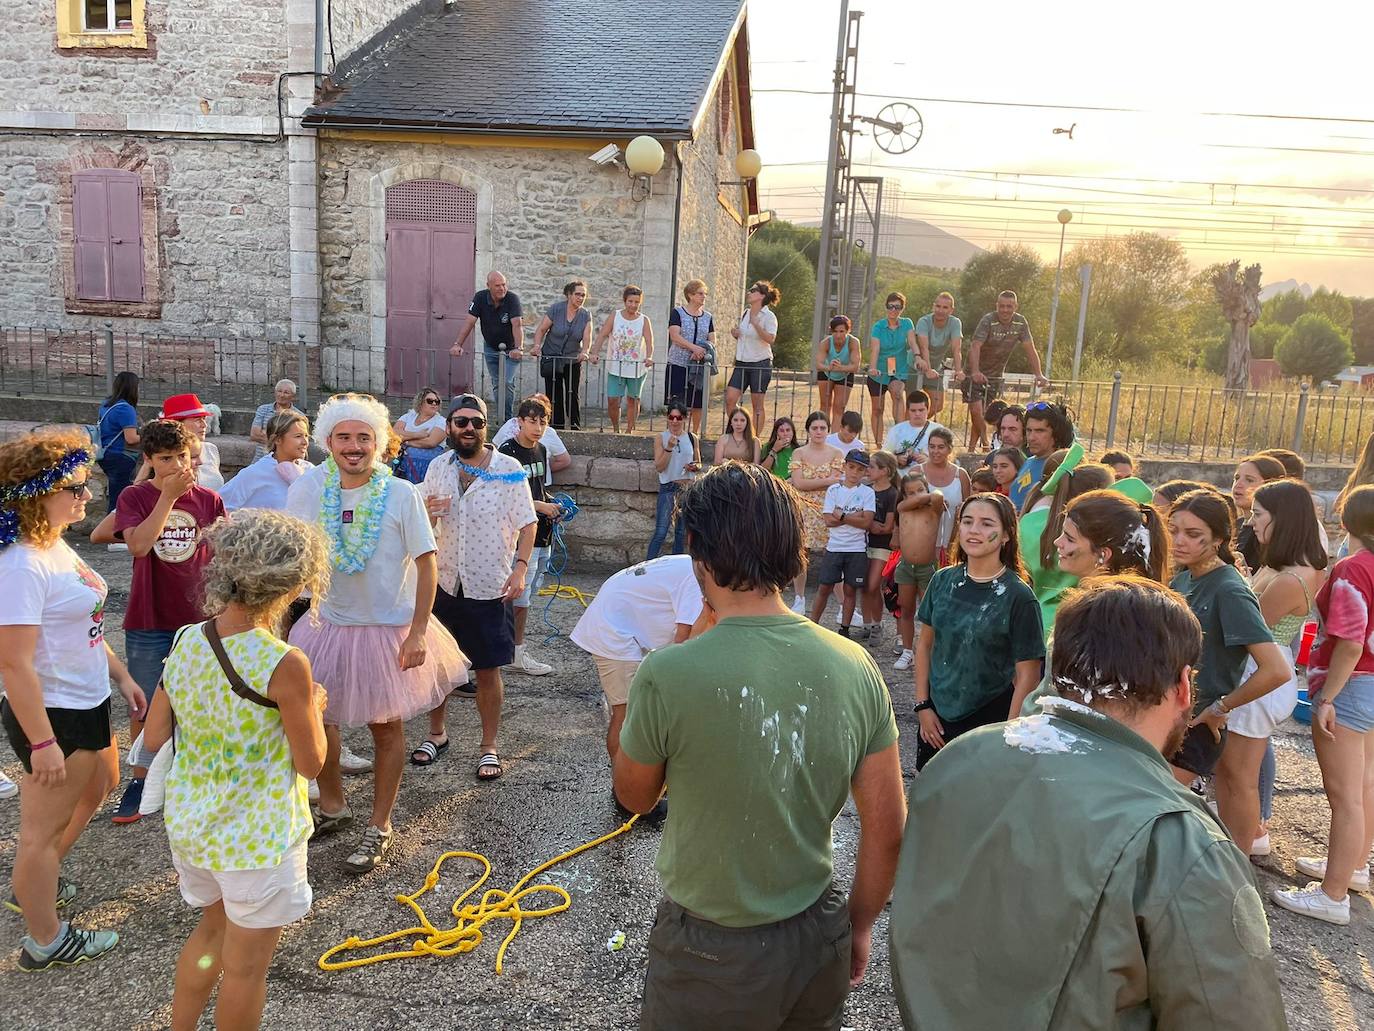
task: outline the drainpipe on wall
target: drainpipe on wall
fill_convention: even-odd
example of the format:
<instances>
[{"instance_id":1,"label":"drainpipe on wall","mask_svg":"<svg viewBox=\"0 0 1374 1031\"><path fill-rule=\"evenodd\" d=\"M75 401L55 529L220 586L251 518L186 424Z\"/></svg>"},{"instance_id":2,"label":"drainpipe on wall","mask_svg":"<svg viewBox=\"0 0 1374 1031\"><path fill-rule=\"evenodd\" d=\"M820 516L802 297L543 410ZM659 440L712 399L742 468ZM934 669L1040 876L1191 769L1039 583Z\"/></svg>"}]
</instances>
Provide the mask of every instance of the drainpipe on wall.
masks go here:
<instances>
[{"instance_id":1,"label":"drainpipe on wall","mask_svg":"<svg viewBox=\"0 0 1374 1031\"><path fill-rule=\"evenodd\" d=\"M683 198L684 176L684 163L681 155L686 146L685 142L680 141L672 147L677 171L673 234L673 246L670 267L670 305L668 313L665 313L663 325L667 325L667 319L676 303L678 280L679 239Z\"/></svg>"}]
</instances>

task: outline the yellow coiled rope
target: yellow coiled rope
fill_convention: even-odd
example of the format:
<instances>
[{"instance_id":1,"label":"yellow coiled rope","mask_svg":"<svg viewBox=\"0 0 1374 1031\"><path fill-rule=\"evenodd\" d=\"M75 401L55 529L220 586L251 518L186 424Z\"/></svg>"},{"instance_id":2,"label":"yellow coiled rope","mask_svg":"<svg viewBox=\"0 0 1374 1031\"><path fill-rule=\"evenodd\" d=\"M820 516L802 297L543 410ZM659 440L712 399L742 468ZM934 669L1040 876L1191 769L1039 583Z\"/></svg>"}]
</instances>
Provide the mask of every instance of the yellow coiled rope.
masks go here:
<instances>
[{"instance_id":1,"label":"yellow coiled rope","mask_svg":"<svg viewBox=\"0 0 1374 1031\"><path fill-rule=\"evenodd\" d=\"M472 951L480 945L484 937L482 926L495 919L508 919L514 922L496 954L495 972L502 974L504 953L521 929L524 920L555 915L571 907L571 897L563 887L552 884L528 885L533 878L570 858L626 833L640 818L636 815L617 829L579 846L537 867L520 879L510 891L490 887L483 893L479 903L463 905L490 877L492 868L488 858L475 852L449 851L439 857L419 890L410 895L397 895L395 900L413 910L419 925L369 939L353 936L326 951L317 963L322 970L337 971L392 960L423 956L447 957ZM457 858L468 859L481 863L483 870L482 876L456 899L451 910L458 923L451 929L439 930L430 921L417 900L439 883L441 868L446 861ZM331 958L343 952L371 949L388 942L415 937L408 949L336 961ZM524 909L522 900L540 892L555 894L559 902L543 909Z\"/></svg>"},{"instance_id":2,"label":"yellow coiled rope","mask_svg":"<svg viewBox=\"0 0 1374 1031\"><path fill-rule=\"evenodd\" d=\"M561 584L556 586L545 586L538 592L538 596L545 597L565 597L579 602L584 608L588 606L589 600L595 597L595 592L584 592L570 585Z\"/></svg>"}]
</instances>

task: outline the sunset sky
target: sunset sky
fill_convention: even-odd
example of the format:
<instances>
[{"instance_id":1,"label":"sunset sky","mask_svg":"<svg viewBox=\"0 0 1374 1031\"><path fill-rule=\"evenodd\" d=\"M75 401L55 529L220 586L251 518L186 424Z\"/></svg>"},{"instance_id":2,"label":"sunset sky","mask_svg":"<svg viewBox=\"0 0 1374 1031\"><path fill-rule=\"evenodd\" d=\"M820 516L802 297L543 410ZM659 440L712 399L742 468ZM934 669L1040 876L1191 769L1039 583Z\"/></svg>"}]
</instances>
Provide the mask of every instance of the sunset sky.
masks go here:
<instances>
[{"instance_id":1,"label":"sunset sky","mask_svg":"<svg viewBox=\"0 0 1374 1031\"><path fill-rule=\"evenodd\" d=\"M920 111L925 133L917 148L899 157L883 153L865 136L855 145L859 173L886 176L885 209L929 222L974 243L1025 242L1054 260L1060 207L1074 211L1068 241L1150 229L1180 238L1195 265L1234 258L1263 264L1266 284L1288 279L1374 296L1374 88L1367 51L1374 34L1374 4L1320 0L1296 4L1165 1L1130 9L1100 2L1016 3L1001 0L930 7L896 0L855 0L851 8L863 11L858 85L860 114L876 115L885 104L909 96ZM750 0L754 127L764 162L762 203L783 218L814 221L820 211L839 0ZM1051 131L1077 122L1073 140Z\"/></svg>"}]
</instances>

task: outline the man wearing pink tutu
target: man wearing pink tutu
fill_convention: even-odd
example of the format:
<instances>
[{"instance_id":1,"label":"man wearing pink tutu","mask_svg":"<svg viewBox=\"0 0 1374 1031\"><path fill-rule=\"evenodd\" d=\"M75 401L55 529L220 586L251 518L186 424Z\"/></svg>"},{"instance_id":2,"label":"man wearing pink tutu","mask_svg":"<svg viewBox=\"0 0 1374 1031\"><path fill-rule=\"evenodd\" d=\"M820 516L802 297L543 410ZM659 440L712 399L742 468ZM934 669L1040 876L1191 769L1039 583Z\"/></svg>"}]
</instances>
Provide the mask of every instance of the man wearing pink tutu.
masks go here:
<instances>
[{"instance_id":1,"label":"man wearing pink tutu","mask_svg":"<svg viewBox=\"0 0 1374 1031\"><path fill-rule=\"evenodd\" d=\"M375 746L373 807L370 822L344 866L355 874L374 869L392 843L391 817L405 760L403 721L435 707L455 685L467 681L467 663L452 636L430 615L438 579L434 535L421 497L413 485L393 476L381 457L390 429L388 410L372 396L348 393L332 397L318 409L314 439L331 457L303 475L288 490L286 512L321 526L330 548L331 582L321 602L319 622L305 616L293 626L289 641L307 654L316 679L327 688L329 699L324 716L328 745L324 766L317 779L320 795L315 836L339 831L352 823L353 815L344 796L339 759L341 726L369 726Z\"/></svg>"}]
</instances>

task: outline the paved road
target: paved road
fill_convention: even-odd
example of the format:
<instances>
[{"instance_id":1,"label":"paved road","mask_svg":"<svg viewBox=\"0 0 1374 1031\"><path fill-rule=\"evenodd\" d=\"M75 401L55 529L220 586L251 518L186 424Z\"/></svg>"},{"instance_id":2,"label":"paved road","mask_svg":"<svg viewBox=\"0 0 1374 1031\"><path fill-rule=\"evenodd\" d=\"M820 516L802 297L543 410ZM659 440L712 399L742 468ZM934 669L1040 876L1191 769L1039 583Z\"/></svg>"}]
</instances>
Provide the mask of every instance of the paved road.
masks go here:
<instances>
[{"instance_id":1,"label":"paved road","mask_svg":"<svg viewBox=\"0 0 1374 1031\"><path fill-rule=\"evenodd\" d=\"M625 1028L636 1026L650 926L659 891L653 864L659 834L644 827L577 857L542 877L566 887L574 900L568 913L528 922L506 955L504 976L492 972L502 921L475 952L446 959L408 959L340 973L320 972L315 962L326 948L352 935L367 937L414 923L392 896L416 890L440 852L467 849L485 854L495 867L490 885L509 887L529 869L571 847L613 829L600 693L591 661L564 638L540 644L542 621L536 609L529 639L558 672L545 678L509 677L503 741L508 774L495 785L476 784L472 775L479 739L472 703L451 702L452 750L431 770L408 769L396 815L397 839L384 867L358 878L338 869L353 843L349 835L311 848L315 908L307 920L287 930L271 970L264 1026L285 1031L390 1027ZM16 968L19 918L0 914L6 948L0 958L0 1029L64 1026L152 1031L168 1027L174 961L196 918L178 896L160 817L117 828L104 815L85 834L64 871L82 886L75 917L80 925L117 928L123 939L117 951L97 962L47 975L23 976ZM1374 920L1369 902L1357 896L1350 928L1331 928L1271 909L1271 923L1292 1028L1313 1031L1374 1027ZM1292 856L1317 850L1325 836L1326 809L1304 727L1280 739L1281 782L1275 831L1276 855L1257 868L1262 890L1291 880ZM885 917L875 934L874 955L866 981L850 998L844 1025L860 1031L898 1028L900 1023L890 990ZM425 906L440 927L476 866L453 861ZM127 599L127 556L87 548L84 553L112 583L111 626ZM848 808L836 823L837 868L844 884L852 875L857 822ZM18 805L0 802L0 870L12 861ZM908 773L914 759L915 722L897 705ZM552 605L552 621L566 633L577 617L576 602L560 599ZM355 810L367 806L366 777L350 781ZM605 575L591 571L570 578L582 590L594 590ZM905 703L910 681L890 674L894 697ZM605 942L619 930L626 934L624 950L609 953ZM6 747L0 761L11 776L19 771ZM412 743L423 735L422 719L407 728ZM350 735L356 749L369 751L365 733Z\"/></svg>"}]
</instances>

